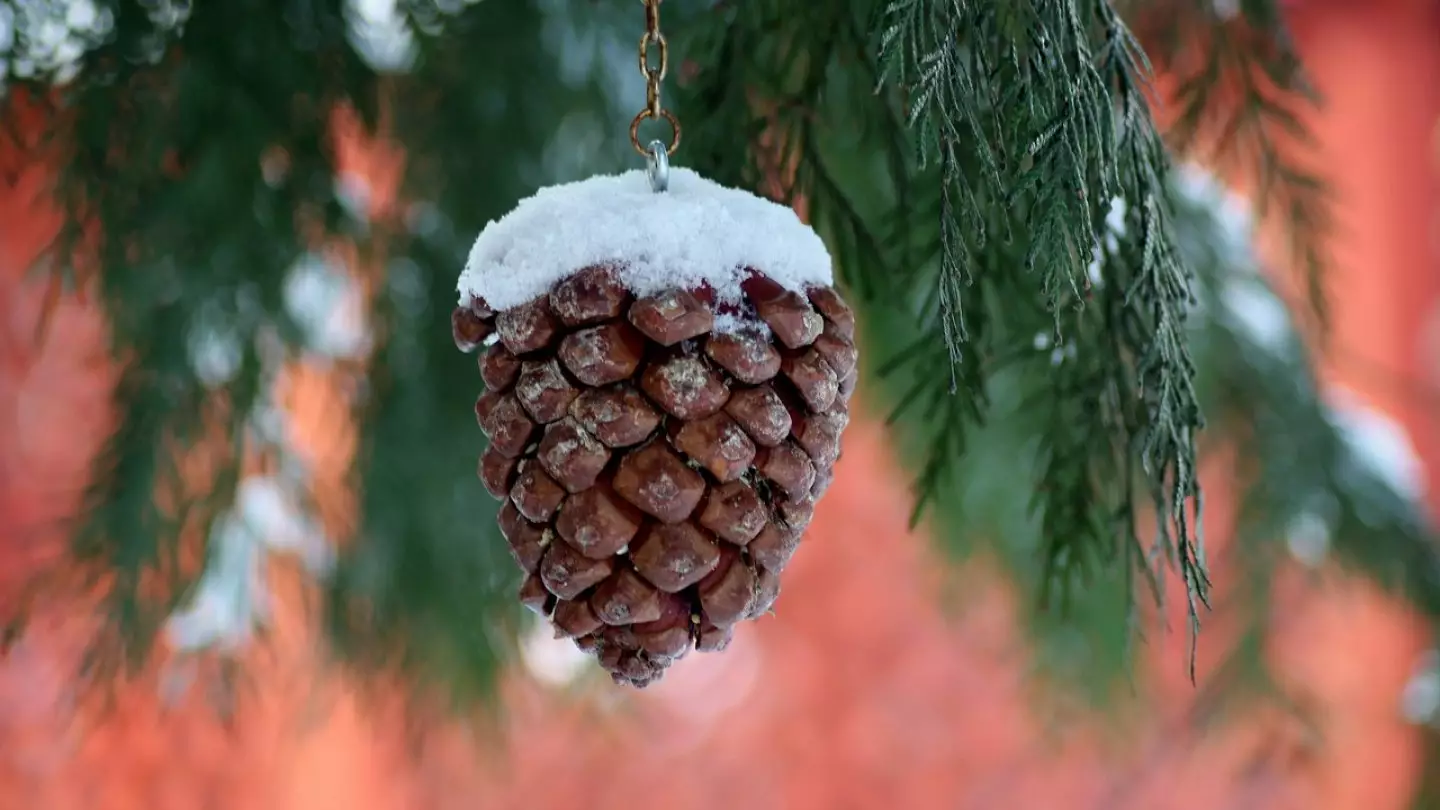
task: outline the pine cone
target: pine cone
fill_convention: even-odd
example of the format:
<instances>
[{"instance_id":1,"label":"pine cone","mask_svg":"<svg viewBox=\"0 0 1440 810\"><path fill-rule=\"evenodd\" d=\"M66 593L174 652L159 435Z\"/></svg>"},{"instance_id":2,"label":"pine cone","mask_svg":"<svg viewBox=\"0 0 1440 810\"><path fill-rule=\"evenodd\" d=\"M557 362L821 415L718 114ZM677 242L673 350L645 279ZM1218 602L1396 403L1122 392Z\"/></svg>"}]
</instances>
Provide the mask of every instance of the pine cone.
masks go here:
<instances>
[{"instance_id":1,"label":"pine cone","mask_svg":"<svg viewBox=\"0 0 1440 810\"><path fill-rule=\"evenodd\" d=\"M498 313L477 298L456 309L451 321L457 346L468 353L489 342L478 363L487 390L476 400L476 416L491 444L480 459L479 476L489 493L506 501L499 514L500 529L527 578L519 591L521 602L551 619L558 634L595 656L618 683L645 687L692 649L717 652L728 644L735 624L767 613L780 593L780 574L793 556L837 462L857 370L853 313L833 289L817 286L801 296L752 271L741 304L716 306L710 291L677 289L635 300L609 268L591 266L556 284L549 295ZM716 332L716 315L725 315L726 330Z\"/></svg>"}]
</instances>

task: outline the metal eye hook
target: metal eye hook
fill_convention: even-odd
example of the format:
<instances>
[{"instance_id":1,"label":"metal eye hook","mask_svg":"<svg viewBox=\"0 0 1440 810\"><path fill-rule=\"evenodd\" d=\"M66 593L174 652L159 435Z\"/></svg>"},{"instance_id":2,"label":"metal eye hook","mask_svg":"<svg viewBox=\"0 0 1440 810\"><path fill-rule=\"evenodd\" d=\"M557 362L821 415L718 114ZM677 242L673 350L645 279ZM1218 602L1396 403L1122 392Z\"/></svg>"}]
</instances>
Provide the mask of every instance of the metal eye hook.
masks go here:
<instances>
[{"instance_id":1,"label":"metal eye hook","mask_svg":"<svg viewBox=\"0 0 1440 810\"><path fill-rule=\"evenodd\" d=\"M646 156L647 172L652 190L656 193L661 193L669 190L670 168L667 149L664 143L658 140L652 140L649 145Z\"/></svg>"}]
</instances>

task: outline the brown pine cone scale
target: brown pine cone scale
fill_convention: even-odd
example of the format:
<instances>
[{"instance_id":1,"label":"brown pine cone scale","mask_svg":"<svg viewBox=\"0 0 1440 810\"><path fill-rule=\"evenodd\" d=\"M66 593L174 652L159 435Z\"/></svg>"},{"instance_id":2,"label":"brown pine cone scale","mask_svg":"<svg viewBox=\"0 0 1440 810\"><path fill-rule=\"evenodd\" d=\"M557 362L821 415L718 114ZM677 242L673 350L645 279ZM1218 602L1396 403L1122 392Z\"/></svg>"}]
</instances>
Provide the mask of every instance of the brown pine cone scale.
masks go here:
<instances>
[{"instance_id":1,"label":"brown pine cone scale","mask_svg":"<svg viewBox=\"0 0 1440 810\"><path fill-rule=\"evenodd\" d=\"M508 389L518 376L522 367L522 362L501 343L495 342L480 357L478 361L481 376L486 388L492 391L502 391Z\"/></svg>"},{"instance_id":2,"label":"brown pine cone scale","mask_svg":"<svg viewBox=\"0 0 1440 810\"><path fill-rule=\"evenodd\" d=\"M630 554L637 569L660 590L671 593L678 593L697 583L714 570L721 557L721 548L714 538L688 522L675 524L652 524Z\"/></svg>"},{"instance_id":3,"label":"brown pine cone scale","mask_svg":"<svg viewBox=\"0 0 1440 810\"><path fill-rule=\"evenodd\" d=\"M584 267L529 303L499 311L473 297L451 315L456 347L481 352L477 369L486 389L475 403L476 420L489 441L477 472L487 492L504 501L498 518L502 536L526 577L518 595L523 604L552 620L557 637L571 639L621 683L639 687L652 683L689 651L714 652L728 647L737 624L769 613L781 592L781 574L796 552L819 499L832 480L857 376L854 314L833 288L815 288L796 293L752 270L740 302L717 303L714 289L677 289L636 297L621 284L612 266Z\"/></svg>"}]
</instances>

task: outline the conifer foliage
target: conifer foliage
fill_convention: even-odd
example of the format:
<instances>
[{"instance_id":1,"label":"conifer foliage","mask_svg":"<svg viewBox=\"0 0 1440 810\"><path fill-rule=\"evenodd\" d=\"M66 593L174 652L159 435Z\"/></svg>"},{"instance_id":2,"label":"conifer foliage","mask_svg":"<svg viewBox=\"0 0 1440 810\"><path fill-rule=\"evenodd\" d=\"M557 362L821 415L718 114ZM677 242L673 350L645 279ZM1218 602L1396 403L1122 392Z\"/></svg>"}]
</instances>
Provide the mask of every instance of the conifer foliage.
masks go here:
<instances>
[{"instance_id":1,"label":"conifer foliage","mask_svg":"<svg viewBox=\"0 0 1440 810\"><path fill-rule=\"evenodd\" d=\"M720 182L796 203L829 244L838 281L857 310L866 365L860 394L887 408L898 451L914 475L916 518L932 509L937 539L956 552L991 547L1038 596L1034 624L1040 656L1060 669L1126 661L1136 599L1162 595L1166 566L1179 573L1194 635L1209 597L1196 467L1203 427L1219 439L1270 418L1285 428L1254 433L1259 483L1244 514L1241 601L1258 605L1284 529L1323 501L1334 550L1440 613L1440 571L1412 507L1360 461L1324 408L1298 343L1270 352L1224 302L1238 277L1255 286L1254 263L1213 216L1214 203L1173 172L1176 160L1204 147L1263 171L1262 216L1280 215L1319 301L1326 203L1322 184L1278 145L1301 139L1306 89L1273 0L1244 0L1229 14L1207 0L883 0L668 2L665 9L674 60L667 95L686 127L678 161ZM360 426L352 477L360 499L354 525L323 524L347 543L323 574L330 640L355 663L482 695L510 645L517 577L474 473L473 361L455 353L447 326L458 272L476 232L542 183L631 167L624 124L643 94L632 68L639 4L408 0L386 21L339 0L253 4L112 0L70 4L0 1L13 37L0 41L0 81L7 81L6 136L60 170L53 196L74 218L43 264L57 284L98 293L122 369L114 394L118 429L97 461L72 550L105 584L111 620L97 651L144 653L180 600L235 572L224 567L249 512L243 460L256 454L281 459L283 489L308 519L309 479L274 422L277 368L302 361L353 375L345 407ZM339 108L405 147L403 204L381 216L335 174L334 127ZM365 339L339 342L314 319L315 301L356 291ZM1185 77L1177 130L1162 133L1152 113L1151 60ZM183 447L225 436L207 488L181 481ZM341 267L318 252L317 237L350 239L363 261ZM199 537L208 547L204 572L177 565L182 539ZM1047 656L1078 636L1099 651L1084 665ZM16 109L44 107L45 133L20 130ZM157 597L152 572L170 577Z\"/></svg>"}]
</instances>

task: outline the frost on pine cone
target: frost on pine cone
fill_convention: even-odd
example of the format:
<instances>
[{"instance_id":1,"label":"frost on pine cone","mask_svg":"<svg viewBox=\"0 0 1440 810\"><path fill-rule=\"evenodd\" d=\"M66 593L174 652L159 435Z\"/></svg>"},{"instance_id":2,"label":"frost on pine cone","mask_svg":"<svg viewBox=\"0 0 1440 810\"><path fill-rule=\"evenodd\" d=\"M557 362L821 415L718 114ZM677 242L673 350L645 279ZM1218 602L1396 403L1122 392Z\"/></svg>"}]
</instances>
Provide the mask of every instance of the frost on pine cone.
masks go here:
<instances>
[{"instance_id":1,"label":"frost on pine cone","mask_svg":"<svg viewBox=\"0 0 1440 810\"><path fill-rule=\"evenodd\" d=\"M490 443L479 461L479 475L489 493L504 501L498 525L526 576L519 595L523 603L550 619L558 633L594 655L618 683L647 686L689 650L719 651L729 643L736 624L769 612L780 592L780 579L832 477L857 375L853 313L830 286L798 283L794 273L781 284L755 268L731 268L719 291L708 282L654 289L663 278L612 260L562 275L546 293L501 310L470 292L453 314L454 339L463 351L481 350L478 370L486 388L475 404L476 418ZM635 294L635 278L643 278L649 294Z\"/></svg>"}]
</instances>

